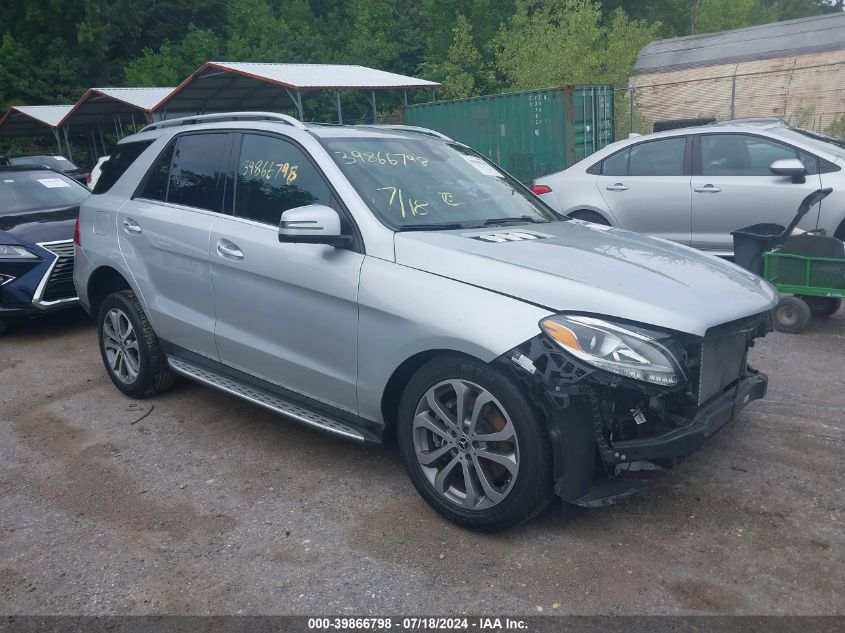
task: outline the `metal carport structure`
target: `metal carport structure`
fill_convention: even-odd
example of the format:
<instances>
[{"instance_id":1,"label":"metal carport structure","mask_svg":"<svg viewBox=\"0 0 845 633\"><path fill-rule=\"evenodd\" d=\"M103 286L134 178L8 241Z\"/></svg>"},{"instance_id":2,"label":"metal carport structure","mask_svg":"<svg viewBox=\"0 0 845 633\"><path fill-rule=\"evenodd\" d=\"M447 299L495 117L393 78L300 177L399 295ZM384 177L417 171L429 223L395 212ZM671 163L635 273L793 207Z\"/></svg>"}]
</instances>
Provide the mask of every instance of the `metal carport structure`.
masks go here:
<instances>
[{"instance_id":1,"label":"metal carport structure","mask_svg":"<svg viewBox=\"0 0 845 633\"><path fill-rule=\"evenodd\" d=\"M47 136L52 135L57 143L60 155L62 151L62 143L58 125L73 107L72 105L52 105L30 106L20 105L22 106L12 106L0 119L0 136L10 137L31 136Z\"/></svg>"},{"instance_id":2,"label":"metal carport structure","mask_svg":"<svg viewBox=\"0 0 845 633\"><path fill-rule=\"evenodd\" d=\"M164 119L168 117L242 110L249 111L278 111L284 109L295 109L300 120L304 120L302 101L303 95L326 91L334 92L338 123L343 123L340 95L342 91L368 91L374 120L376 113L376 91L402 90L402 102L407 104L407 89L437 89L439 83L356 65L223 62L207 62L189 77L158 105L154 112L155 119Z\"/></svg>"},{"instance_id":3,"label":"metal carport structure","mask_svg":"<svg viewBox=\"0 0 845 633\"><path fill-rule=\"evenodd\" d=\"M104 154L108 152L104 137L105 126L114 127L115 135L119 138L125 136L124 126L131 124L133 129L140 125L145 125L153 121L152 112L160 102L173 92L173 87L108 87L104 88L89 88L59 123L67 143L71 126L90 132L91 142L96 150L98 140ZM95 130L100 134L98 139Z\"/></svg>"}]
</instances>

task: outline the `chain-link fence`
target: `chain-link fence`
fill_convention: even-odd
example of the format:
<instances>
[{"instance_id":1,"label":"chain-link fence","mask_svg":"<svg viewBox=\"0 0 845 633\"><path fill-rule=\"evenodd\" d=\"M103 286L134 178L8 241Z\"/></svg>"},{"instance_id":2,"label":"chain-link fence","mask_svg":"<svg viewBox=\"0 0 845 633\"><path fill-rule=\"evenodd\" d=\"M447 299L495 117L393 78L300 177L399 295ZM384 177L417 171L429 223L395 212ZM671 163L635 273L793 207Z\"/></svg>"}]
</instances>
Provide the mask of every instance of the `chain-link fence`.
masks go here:
<instances>
[{"instance_id":1,"label":"chain-link fence","mask_svg":"<svg viewBox=\"0 0 845 633\"><path fill-rule=\"evenodd\" d=\"M632 132L643 134L653 132L654 122L687 119L713 119L717 121L742 117L779 117L793 125L839 138L845 138L845 62L771 71L699 78L663 83L653 83L654 76L633 77L630 87L616 90L615 99L616 114L615 118L617 139L625 138Z\"/></svg>"}]
</instances>

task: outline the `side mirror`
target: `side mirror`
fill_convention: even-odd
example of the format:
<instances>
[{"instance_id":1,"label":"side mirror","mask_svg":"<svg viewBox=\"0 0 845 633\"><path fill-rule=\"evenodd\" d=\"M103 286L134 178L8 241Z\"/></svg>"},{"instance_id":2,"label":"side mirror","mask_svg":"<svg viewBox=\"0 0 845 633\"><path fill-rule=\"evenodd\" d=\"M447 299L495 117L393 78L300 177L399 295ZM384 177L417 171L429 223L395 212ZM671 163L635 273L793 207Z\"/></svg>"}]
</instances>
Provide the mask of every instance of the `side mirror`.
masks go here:
<instances>
[{"instance_id":1,"label":"side mirror","mask_svg":"<svg viewBox=\"0 0 845 633\"><path fill-rule=\"evenodd\" d=\"M800 184L806 182L805 176L806 172L804 164L799 159L782 159L773 162L770 166L770 170L774 175L789 176L792 178L792 182Z\"/></svg>"},{"instance_id":2,"label":"side mirror","mask_svg":"<svg viewBox=\"0 0 845 633\"><path fill-rule=\"evenodd\" d=\"M341 234L341 223L339 214L333 209L325 205L315 204L296 208L285 211L281 215L278 238L280 242L289 243L300 243L325 244L337 247L345 246L352 240L351 236Z\"/></svg>"}]
</instances>

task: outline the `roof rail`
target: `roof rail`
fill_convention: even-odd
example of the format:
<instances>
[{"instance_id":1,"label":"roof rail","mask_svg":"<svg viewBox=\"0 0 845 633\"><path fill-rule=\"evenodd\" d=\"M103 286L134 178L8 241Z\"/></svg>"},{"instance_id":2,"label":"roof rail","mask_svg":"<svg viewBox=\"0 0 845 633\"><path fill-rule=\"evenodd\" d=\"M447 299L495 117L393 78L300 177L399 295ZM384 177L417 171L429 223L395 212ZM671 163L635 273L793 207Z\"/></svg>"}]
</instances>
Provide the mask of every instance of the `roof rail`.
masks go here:
<instances>
[{"instance_id":1,"label":"roof rail","mask_svg":"<svg viewBox=\"0 0 845 633\"><path fill-rule=\"evenodd\" d=\"M435 130L423 127L397 124L365 124L360 127L367 127L400 131L415 133L436 137L448 141L453 141L453 139Z\"/></svg>"},{"instance_id":2,"label":"roof rail","mask_svg":"<svg viewBox=\"0 0 845 633\"><path fill-rule=\"evenodd\" d=\"M269 112L231 112L227 113L214 113L188 116L179 118L167 119L145 126L140 132L149 131L171 127L204 123L235 121L279 121L300 129L307 129L306 125L294 117L284 114Z\"/></svg>"}]
</instances>

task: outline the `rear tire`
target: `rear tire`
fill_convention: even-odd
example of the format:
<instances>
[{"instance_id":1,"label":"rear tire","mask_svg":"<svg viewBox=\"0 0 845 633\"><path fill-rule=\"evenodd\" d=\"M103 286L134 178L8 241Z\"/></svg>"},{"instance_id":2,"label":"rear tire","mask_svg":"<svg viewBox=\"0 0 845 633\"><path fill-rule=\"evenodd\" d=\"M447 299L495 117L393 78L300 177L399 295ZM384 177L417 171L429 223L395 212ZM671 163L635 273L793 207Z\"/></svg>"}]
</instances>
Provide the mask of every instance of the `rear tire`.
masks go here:
<instances>
[{"instance_id":1,"label":"rear tire","mask_svg":"<svg viewBox=\"0 0 845 633\"><path fill-rule=\"evenodd\" d=\"M611 226L609 221L600 214L596 212L587 210L579 210L567 214L570 218L577 219L605 226Z\"/></svg>"},{"instance_id":2,"label":"rear tire","mask_svg":"<svg viewBox=\"0 0 845 633\"><path fill-rule=\"evenodd\" d=\"M774 311L774 325L776 330L780 332L793 334L801 332L810 322L812 314L809 306L805 301L798 297L790 296L783 296Z\"/></svg>"},{"instance_id":3,"label":"rear tire","mask_svg":"<svg viewBox=\"0 0 845 633\"><path fill-rule=\"evenodd\" d=\"M842 298L829 297L803 296L800 298L805 301L809 307L813 317L822 318L828 318L832 316L841 308L842 302Z\"/></svg>"},{"instance_id":4,"label":"rear tire","mask_svg":"<svg viewBox=\"0 0 845 633\"><path fill-rule=\"evenodd\" d=\"M116 387L125 394L134 398L144 398L158 394L170 388L173 384L174 376L160 347L156 336L135 294L130 290L122 290L108 295L101 305L98 316L98 337L101 356L109 376Z\"/></svg>"},{"instance_id":5,"label":"rear tire","mask_svg":"<svg viewBox=\"0 0 845 633\"><path fill-rule=\"evenodd\" d=\"M552 449L546 430L534 407L510 378L484 363L468 357L449 355L431 360L414 374L404 391L398 410L397 439L404 464L417 491L443 517L462 526L479 531L503 530L529 520L546 509L554 498L552 476ZM459 402L463 402L462 414L458 415Z\"/></svg>"},{"instance_id":6,"label":"rear tire","mask_svg":"<svg viewBox=\"0 0 845 633\"><path fill-rule=\"evenodd\" d=\"M2 320L0 320L0 336L6 334L9 328L9 324L8 321Z\"/></svg>"}]
</instances>

